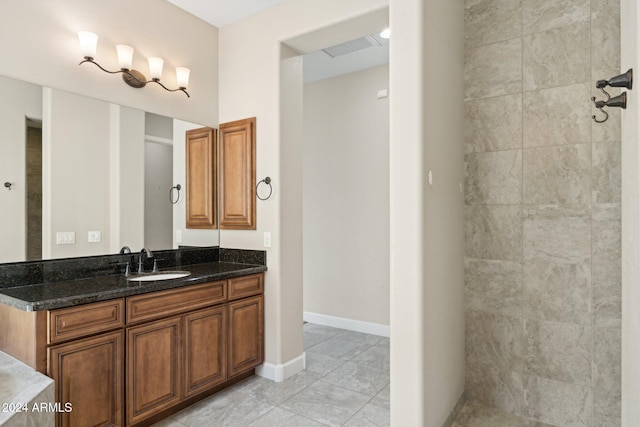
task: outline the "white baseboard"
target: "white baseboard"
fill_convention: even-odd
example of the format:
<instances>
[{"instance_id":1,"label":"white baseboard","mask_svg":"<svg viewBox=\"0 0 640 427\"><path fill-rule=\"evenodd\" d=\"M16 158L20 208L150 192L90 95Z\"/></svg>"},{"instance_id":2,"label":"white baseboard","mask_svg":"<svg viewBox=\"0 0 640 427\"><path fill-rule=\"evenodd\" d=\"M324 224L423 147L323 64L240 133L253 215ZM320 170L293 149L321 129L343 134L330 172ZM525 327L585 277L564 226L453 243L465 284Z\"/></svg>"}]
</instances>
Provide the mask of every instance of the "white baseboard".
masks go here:
<instances>
[{"instance_id":1,"label":"white baseboard","mask_svg":"<svg viewBox=\"0 0 640 427\"><path fill-rule=\"evenodd\" d=\"M306 354L302 353L301 355L283 364L273 364L266 362L262 365L256 368L256 375L269 379L275 382L281 382L288 378L305 369L306 365Z\"/></svg>"},{"instance_id":2,"label":"white baseboard","mask_svg":"<svg viewBox=\"0 0 640 427\"><path fill-rule=\"evenodd\" d=\"M338 317L314 313L308 312L303 312L303 320L310 323L333 327L353 331L386 337L390 337L390 326L386 325L362 321Z\"/></svg>"}]
</instances>

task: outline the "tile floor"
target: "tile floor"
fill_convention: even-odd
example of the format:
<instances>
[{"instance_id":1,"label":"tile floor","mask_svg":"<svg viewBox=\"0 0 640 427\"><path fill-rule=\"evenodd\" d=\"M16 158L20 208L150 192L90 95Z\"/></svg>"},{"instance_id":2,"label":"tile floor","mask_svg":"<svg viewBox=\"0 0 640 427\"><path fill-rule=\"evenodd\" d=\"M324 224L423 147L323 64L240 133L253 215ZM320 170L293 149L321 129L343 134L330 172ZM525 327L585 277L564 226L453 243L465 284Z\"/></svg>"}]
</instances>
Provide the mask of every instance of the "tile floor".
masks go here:
<instances>
[{"instance_id":1,"label":"tile floor","mask_svg":"<svg viewBox=\"0 0 640 427\"><path fill-rule=\"evenodd\" d=\"M390 425L390 402L389 339L377 336L306 323L304 327L304 342L307 366L306 370L280 383L254 376L197 403L158 423L153 427L221 427L225 426L248 427L316 427L328 426L373 427ZM548 425L519 417L475 403L467 402L452 427L553 427Z\"/></svg>"},{"instance_id":2,"label":"tile floor","mask_svg":"<svg viewBox=\"0 0 640 427\"><path fill-rule=\"evenodd\" d=\"M197 403L154 425L154 427L238 426L265 427L300 427L345 426L349 427L370 426L390 426L390 402L389 339L382 337L306 323L303 327L307 369L281 383L254 376Z\"/></svg>"}]
</instances>

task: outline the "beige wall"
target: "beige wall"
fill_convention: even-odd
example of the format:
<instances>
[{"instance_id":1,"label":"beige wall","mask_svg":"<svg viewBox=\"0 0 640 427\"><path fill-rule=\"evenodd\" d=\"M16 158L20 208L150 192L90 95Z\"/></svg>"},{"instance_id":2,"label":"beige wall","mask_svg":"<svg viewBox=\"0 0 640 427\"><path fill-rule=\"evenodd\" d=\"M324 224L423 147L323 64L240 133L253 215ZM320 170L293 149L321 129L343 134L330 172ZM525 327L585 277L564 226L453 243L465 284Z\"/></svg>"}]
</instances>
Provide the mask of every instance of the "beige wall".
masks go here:
<instances>
[{"instance_id":1,"label":"beige wall","mask_svg":"<svg viewBox=\"0 0 640 427\"><path fill-rule=\"evenodd\" d=\"M493 0L466 0L465 5L466 219L466 234L467 398L552 425L620 425L620 244L620 111L611 109L609 122L597 124L591 120L590 96L604 97L595 91L593 82L619 74L620 53L619 26L620 16L617 2L558 2L554 0L535 2L504 2L497 6Z\"/></svg>"},{"instance_id":2,"label":"beige wall","mask_svg":"<svg viewBox=\"0 0 640 427\"><path fill-rule=\"evenodd\" d=\"M391 349L391 425L440 427L464 391L464 336L463 279L464 236L463 199L459 188L463 178L463 111L461 82L463 78L463 9L461 3L448 1L392 0L390 4L390 27L392 32L390 62L390 210ZM429 170L433 180L429 185Z\"/></svg>"},{"instance_id":3,"label":"beige wall","mask_svg":"<svg viewBox=\"0 0 640 427\"><path fill-rule=\"evenodd\" d=\"M622 181L622 260L622 405L622 427L634 427L640 418L640 355L640 278L640 212L640 151L638 143L640 139L639 124L640 112L637 93L630 91L628 99L627 111L622 112L622 163L621 167ZM640 34L640 11L635 0L621 0L621 71L632 67L636 73L640 66L639 44Z\"/></svg>"},{"instance_id":4,"label":"beige wall","mask_svg":"<svg viewBox=\"0 0 640 427\"><path fill-rule=\"evenodd\" d=\"M9 262L24 261L26 253L25 239L26 233L25 215L26 197L26 117L42 120L42 89L38 86L16 81L11 79L0 78L0 128L2 144L0 146L0 211L0 262ZM5 181L12 183L11 191L4 187Z\"/></svg>"},{"instance_id":5,"label":"beige wall","mask_svg":"<svg viewBox=\"0 0 640 427\"><path fill-rule=\"evenodd\" d=\"M107 253L109 238L109 164L103 160L110 158L109 148L110 140L110 107L108 103L82 97L59 91L44 89L43 152L43 258L59 258L84 255L94 255ZM75 244L56 245L56 236L57 232L75 232ZM102 242L90 245L86 242L88 230L102 231Z\"/></svg>"},{"instance_id":6,"label":"beige wall","mask_svg":"<svg viewBox=\"0 0 640 427\"><path fill-rule=\"evenodd\" d=\"M167 116L210 125L217 123L218 109L218 82L217 29L165 1L149 0L120 0L98 1L70 0L7 0L2 3L3 12L0 18L0 51L4 54L0 67L0 75L95 98ZM77 66L81 59L77 32L83 30L93 31L99 35L97 61L109 70L118 69L115 44L128 44L135 48L133 67L148 75L146 61L149 56L160 56L166 61L162 80L170 87L175 86L175 66L185 66L191 68L191 77L189 86L190 98L181 93L168 93L155 84L138 90L125 85L119 76L106 74L90 63Z\"/></svg>"},{"instance_id":7,"label":"beige wall","mask_svg":"<svg viewBox=\"0 0 640 427\"><path fill-rule=\"evenodd\" d=\"M377 99L378 90L389 88L389 65L381 66L304 85L304 131L303 194L304 312L389 326L389 98Z\"/></svg>"},{"instance_id":8,"label":"beige wall","mask_svg":"<svg viewBox=\"0 0 640 427\"><path fill-rule=\"evenodd\" d=\"M296 105L302 107L302 67L285 59L287 65L281 66L281 57L290 57L292 53L286 50L281 54L281 43L291 38L329 26L386 6L386 1L359 0L318 2L304 1L284 2L264 12L220 29L219 35L220 111L220 123L248 117L257 117L257 179L270 175L275 194L268 200L257 204L257 231L223 231L220 238L223 246L263 250L263 231L272 232L272 247L266 250L269 270L266 276L266 361L276 365L283 364L301 355L303 350L301 326L302 318L302 235L301 212L302 207L301 188L296 188L302 177L302 147L284 150L287 145L302 141L301 117L296 117ZM281 72L285 73L290 86L299 81L299 89L281 84ZM280 105L281 96L288 97L289 105Z\"/></svg>"},{"instance_id":9,"label":"beige wall","mask_svg":"<svg viewBox=\"0 0 640 427\"><path fill-rule=\"evenodd\" d=\"M146 114L142 111L126 107L110 104L110 122L111 126L109 168L110 187L109 192L109 205L111 229L108 253L117 253L123 245L129 246L133 252L145 246L144 235L144 175L145 171L144 156L144 144L143 140Z\"/></svg>"},{"instance_id":10,"label":"beige wall","mask_svg":"<svg viewBox=\"0 0 640 427\"><path fill-rule=\"evenodd\" d=\"M144 113L138 110L118 106L86 97L50 89L44 89L43 148L43 258L54 258L95 255L117 252L122 245L137 247L143 245L144 191L144 167L138 166L144 162ZM75 232L75 244L61 245L56 244L57 232ZM101 243L88 243L88 231L101 231Z\"/></svg>"}]
</instances>

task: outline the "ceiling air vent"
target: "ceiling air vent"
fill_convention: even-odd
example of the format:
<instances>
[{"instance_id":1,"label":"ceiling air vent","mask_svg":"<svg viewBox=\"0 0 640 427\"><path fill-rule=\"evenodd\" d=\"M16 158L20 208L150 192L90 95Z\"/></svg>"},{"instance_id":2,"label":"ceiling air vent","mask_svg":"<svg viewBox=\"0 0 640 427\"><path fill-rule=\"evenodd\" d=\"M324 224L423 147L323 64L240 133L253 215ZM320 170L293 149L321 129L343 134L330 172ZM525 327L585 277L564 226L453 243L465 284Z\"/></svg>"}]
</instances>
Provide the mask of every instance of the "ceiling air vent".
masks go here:
<instances>
[{"instance_id":1,"label":"ceiling air vent","mask_svg":"<svg viewBox=\"0 0 640 427\"><path fill-rule=\"evenodd\" d=\"M374 46L380 46L381 44L374 38L370 36L367 36L326 48L321 50L331 57L334 58L348 54L368 48Z\"/></svg>"}]
</instances>

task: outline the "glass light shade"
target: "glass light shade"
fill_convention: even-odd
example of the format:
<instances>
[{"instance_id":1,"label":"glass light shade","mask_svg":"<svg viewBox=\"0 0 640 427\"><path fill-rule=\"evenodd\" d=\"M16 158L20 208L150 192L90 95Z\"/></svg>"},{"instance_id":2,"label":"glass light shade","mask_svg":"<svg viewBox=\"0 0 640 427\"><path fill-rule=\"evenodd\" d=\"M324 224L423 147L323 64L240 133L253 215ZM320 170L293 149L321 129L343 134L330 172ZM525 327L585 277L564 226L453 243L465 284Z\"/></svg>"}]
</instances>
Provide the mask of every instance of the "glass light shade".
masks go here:
<instances>
[{"instance_id":1,"label":"glass light shade","mask_svg":"<svg viewBox=\"0 0 640 427\"><path fill-rule=\"evenodd\" d=\"M82 56L86 58L86 57L95 58L96 53L98 36L94 33L86 31L81 31L77 33L79 38L81 48Z\"/></svg>"},{"instance_id":2,"label":"glass light shade","mask_svg":"<svg viewBox=\"0 0 640 427\"><path fill-rule=\"evenodd\" d=\"M160 80L162 76L163 61L164 60L158 57L149 57L148 60L149 66L149 70L151 79L156 79Z\"/></svg>"},{"instance_id":3,"label":"glass light shade","mask_svg":"<svg viewBox=\"0 0 640 427\"><path fill-rule=\"evenodd\" d=\"M380 33L380 37L385 39L389 39L390 37L390 29L388 28L386 29L385 29Z\"/></svg>"},{"instance_id":4,"label":"glass light shade","mask_svg":"<svg viewBox=\"0 0 640 427\"><path fill-rule=\"evenodd\" d=\"M181 88L187 88L188 86L190 73L190 69L185 67L177 67L176 70L177 85Z\"/></svg>"},{"instance_id":5,"label":"glass light shade","mask_svg":"<svg viewBox=\"0 0 640 427\"><path fill-rule=\"evenodd\" d=\"M126 45L122 45L118 44L120 45L116 45L117 53L119 64L121 69L132 70L132 58L134 50L131 46Z\"/></svg>"}]
</instances>

